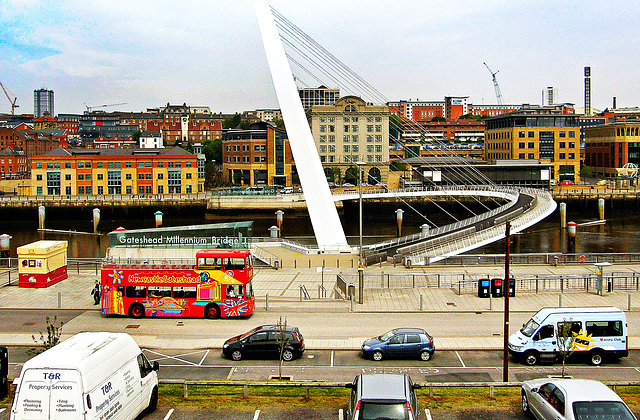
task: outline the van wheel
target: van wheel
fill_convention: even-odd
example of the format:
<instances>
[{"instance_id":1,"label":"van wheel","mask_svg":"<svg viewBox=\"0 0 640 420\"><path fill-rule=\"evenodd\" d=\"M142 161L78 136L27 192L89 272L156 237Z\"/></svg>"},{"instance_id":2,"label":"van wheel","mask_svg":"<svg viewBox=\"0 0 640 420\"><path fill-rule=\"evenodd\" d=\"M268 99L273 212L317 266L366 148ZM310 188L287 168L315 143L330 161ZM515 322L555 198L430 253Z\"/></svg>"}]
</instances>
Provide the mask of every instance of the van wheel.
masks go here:
<instances>
[{"instance_id":1,"label":"van wheel","mask_svg":"<svg viewBox=\"0 0 640 420\"><path fill-rule=\"evenodd\" d=\"M525 354L523 360L525 364L529 366L533 366L537 364L539 360L538 352L530 351L526 353Z\"/></svg>"},{"instance_id":2,"label":"van wheel","mask_svg":"<svg viewBox=\"0 0 640 420\"><path fill-rule=\"evenodd\" d=\"M288 362L292 360L294 356L292 351L286 348L282 354L282 358L283 360Z\"/></svg>"},{"instance_id":3,"label":"van wheel","mask_svg":"<svg viewBox=\"0 0 640 420\"><path fill-rule=\"evenodd\" d=\"M234 350L231 354L231 356L232 360L236 361L240 361L242 358L242 352L239 350Z\"/></svg>"},{"instance_id":4,"label":"van wheel","mask_svg":"<svg viewBox=\"0 0 640 420\"><path fill-rule=\"evenodd\" d=\"M425 350L426 351L421 352L420 355L420 359L423 361L428 361L430 360L432 356L430 352Z\"/></svg>"},{"instance_id":5,"label":"van wheel","mask_svg":"<svg viewBox=\"0 0 640 420\"><path fill-rule=\"evenodd\" d=\"M129 315L134 318L140 318L144 317L144 306L139 303L133 303L129 308Z\"/></svg>"},{"instance_id":6,"label":"van wheel","mask_svg":"<svg viewBox=\"0 0 640 420\"><path fill-rule=\"evenodd\" d=\"M383 355L381 351L375 351L372 356L373 360L376 361L381 361L383 359Z\"/></svg>"},{"instance_id":7,"label":"van wheel","mask_svg":"<svg viewBox=\"0 0 640 420\"><path fill-rule=\"evenodd\" d=\"M150 399L149 404L146 410L145 409L146 413L151 413L155 411L157 407L158 399L158 388L154 387L152 391Z\"/></svg>"},{"instance_id":8,"label":"van wheel","mask_svg":"<svg viewBox=\"0 0 640 420\"><path fill-rule=\"evenodd\" d=\"M591 353L590 357L590 361L593 366L599 366L601 365L603 360L603 355L601 351L596 350Z\"/></svg>"},{"instance_id":9,"label":"van wheel","mask_svg":"<svg viewBox=\"0 0 640 420\"><path fill-rule=\"evenodd\" d=\"M206 319L214 319L218 318L220 314L218 306L214 304L210 304L205 307L205 309L204 314Z\"/></svg>"}]
</instances>

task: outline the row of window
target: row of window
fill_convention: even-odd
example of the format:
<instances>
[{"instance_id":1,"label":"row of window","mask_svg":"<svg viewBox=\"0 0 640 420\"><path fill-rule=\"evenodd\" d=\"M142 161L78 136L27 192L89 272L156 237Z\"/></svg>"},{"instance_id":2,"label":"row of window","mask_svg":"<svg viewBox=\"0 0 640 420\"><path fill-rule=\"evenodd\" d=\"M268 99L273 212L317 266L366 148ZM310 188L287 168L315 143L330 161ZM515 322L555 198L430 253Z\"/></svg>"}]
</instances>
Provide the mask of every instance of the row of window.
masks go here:
<instances>
[{"instance_id":1,"label":"row of window","mask_svg":"<svg viewBox=\"0 0 640 420\"><path fill-rule=\"evenodd\" d=\"M343 163L347 163L352 164L361 160L358 155L343 155ZM334 163L338 162L338 161L335 155L320 155L320 159L322 163ZM383 162L383 155L366 155L366 162Z\"/></svg>"},{"instance_id":2,"label":"row of window","mask_svg":"<svg viewBox=\"0 0 640 420\"><path fill-rule=\"evenodd\" d=\"M93 191L92 186L78 186L77 195L92 195ZM51 196L56 195L61 195L61 189L59 185L55 185L51 186L47 186L47 194ZM110 186L106 189L109 195L122 195L122 186ZM146 185L147 186L140 185L137 189L137 194L141 195L148 194L152 194L152 186ZM167 187L167 194L182 194L182 189L181 184ZM160 195L165 194L165 190L164 186L157 186L156 193ZM105 190L104 186L98 186L96 190L98 195L104 195ZM130 186L125 186L125 194L129 195L133 194L133 188ZM72 187L68 185L65 189L65 195L72 196ZM185 194L191 194L193 190L191 185L187 185L185 188ZM36 194L39 196L43 195L43 187L37 187Z\"/></svg>"},{"instance_id":3,"label":"row of window","mask_svg":"<svg viewBox=\"0 0 640 420\"><path fill-rule=\"evenodd\" d=\"M226 148L227 153L232 151L237 152L241 151L246 152L250 151L250 146L248 145L235 145L231 146L229 144ZM266 145L254 145L254 151L265 151L266 149Z\"/></svg>"},{"instance_id":4,"label":"row of window","mask_svg":"<svg viewBox=\"0 0 640 420\"><path fill-rule=\"evenodd\" d=\"M371 133L375 132L379 133L383 132L383 125L376 125L370 124L366 126L366 132ZM319 125L319 133L325 133L327 132L332 133L336 132L335 125ZM343 132L347 133L348 132L359 132L359 125L343 125Z\"/></svg>"},{"instance_id":5,"label":"row of window","mask_svg":"<svg viewBox=\"0 0 640 420\"><path fill-rule=\"evenodd\" d=\"M328 139L328 143L335 143L336 140L335 135L319 135L319 143L326 143ZM353 143L357 143L361 140L358 135L343 135L343 143L347 143L351 142ZM366 143L373 143L374 141L377 143L382 143L382 135L366 135Z\"/></svg>"},{"instance_id":6,"label":"row of window","mask_svg":"<svg viewBox=\"0 0 640 420\"><path fill-rule=\"evenodd\" d=\"M93 178L91 174L77 174L77 180L82 181L89 181ZM137 179L140 180L152 180L152 173L139 173ZM108 179L121 179L120 173L108 172ZM99 181L104 180L104 174L96 174L96 179ZM36 181L43 181L43 175L41 174L36 174ZM192 179L192 173L185 173L185 179ZM132 174L125 174L125 180L132 180ZM65 180L70 181L72 177L71 174L65 174ZM164 179L164 174L160 173L157 175L157 179L160 180ZM58 172L58 178L60 175Z\"/></svg>"},{"instance_id":7,"label":"row of window","mask_svg":"<svg viewBox=\"0 0 640 420\"><path fill-rule=\"evenodd\" d=\"M382 153L383 151L382 145L367 145L365 150L369 153L373 153L375 150L375 153ZM343 145L343 153L352 153L350 152L359 153L359 145ZM335 145L320 145L320 150L319 148L320 153L335 153Z\"/></svg>"},{"instance_id":8,"label":"row of window","mask_svg":"<svg viewBox=\"0 0 640 420\"><path fill-rule=\"evenodd\" d=\"M321 116L320 118L319 116L319 122L322 123L327 123L327 122L331 123L335 122L335 117L330 116L328 117ZM366 122L375 122L379 123L383 121L381 116L372 117L374 116L367 116L366 118ZM357 122L359 121L359 117L357 116L344 116L343 118L343 122Z\"/></svg>"},{"instance_id":9,"label":"row of window","mask_svg":"<svg viewBox=\"0 0 640 420\"><path fill-rule=\"evenodd\" d=\"M250 157L248 156L227 156L227 162L230 163L241 163L239 162L245 163L249 163L250 161ZM265 163L266 161L266 157L264 156L254 156L254 162L257 163Z\"/></svg>"},{"instance_id":10,"label":"row of window","mask_svg":"<svg viewBox=\"0 0 640 420\"><path fill-rule=\"evenodd\" d=\"M193 166L191 161L184 162L177 161L179 162L166 162L168 168L172 168L174 167L178 168L182 167L183 162L186 168ZM61 169L61 163L59 162L46 162L46 169ZM89 161L87 162L77 162L77 169L91 168L93 163ZM118 169L122 167L122 162L107 162L107 168L114 168ZM152 168L152 162L138 162L138 168ZM71 162L64 162L64 168L68 169L72 168ZM95 166L98 168L104 168L104 162L97 162ZM44 164L39 161L36 165L36 169L42 169ZM125 168L132 168L132 162L125 162ZM157 167L160 168L164 167L165 162L157 162Z\"/></svg>"},{"instance_id":11,"label":"row of window","mask_svg":"<svg viewBox=\"0 0 640 420\"><path fill-rule=\"evenodd\" d=\"M558 159L561 160L574 160L575 158L575 153L567 153L569 154L563 153L559 153L558 155ZM533 153L528 153L526 159L535 159L535 154ZM518 155L518 159L525 159L525 153L519 153Z\"/></svg>"}]
</instances>

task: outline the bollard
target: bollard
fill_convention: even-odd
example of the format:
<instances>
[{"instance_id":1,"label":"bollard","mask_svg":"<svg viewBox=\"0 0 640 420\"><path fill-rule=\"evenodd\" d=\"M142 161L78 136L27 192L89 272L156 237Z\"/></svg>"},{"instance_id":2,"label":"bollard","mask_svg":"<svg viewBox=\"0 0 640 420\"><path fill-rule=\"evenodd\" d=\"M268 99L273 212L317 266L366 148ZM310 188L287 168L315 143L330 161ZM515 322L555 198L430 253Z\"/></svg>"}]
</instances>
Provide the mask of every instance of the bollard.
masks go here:
<instances>
[{"instance_id":1,"label":"bollard","mask_svg":"<svg viewBox=\"0 0 640 420\"><path fill-rule=\"evenodd\" d=\"M491 290L489 293L489 310L491 311L493 310L492 305L492 299L493 301Z\"/></svg>"},{"instance_id":2,"label":"bollard","mask_svg":"<svg viewBox=\"0 0 640 420\"><path fill-rule=\"evenodd\" d=\"M598 201L598 205L599 219L601 220L605 220L605 199L603 198L599 198Z\"/></svg>"},{"instance_id":3,"label":"bollard","mask_svg":"<svg viewBox=\"0 0 640 420\"><path fill-rule=\"evenodd\" d=\"M424 295L420 294L420 312L424 311L423 310L423 296Z\"/></svg>"},{"instance_id":4,"label":"bollard","mask_svg":"<svg viewBox=\"0 0 640 420\"><path fill-rule=\"evenodd\" d=\"M490 399L494 399L494 386L490 385L489 388L489 397Z\"/></svg>"},{"instance_id":5,"label":"bollard","mask_svg":"<svg viewBox=\"0 0 640 420\"><path fill-rule=\"evenodd\" d=\"M183 385L183 398L186 399L188 398L188 386L186 382Z\"/></svg>"},{"instance_id":6,"label":"bollard","mask_svg":"<svg viewBox=\"0 0 640 420\"><path fill-rule=\"evenodd\" d=\"M429 397L432 398L433 396L433 389L431 385L431 383L428 388L429 388Z\"/></svg>"},{"instance_id":7,"label":"bollard","mask_svg":"<svg viewBox=\"0 0 640 420\"><path fill-rule=\"evenodd\" d=\"M563 202L559 204L560 220L560 227L563 228L566 226L566 203Z\"/></svg>"},{"instance_id":8,"label":"bollard","mask_svg":"<svg viewBox=\"0 0 640 420\"><path fill-rule=\"evenodd\" d=\"M562 294L558 295L558 307L561 308L562 308Z\"/></svg>"},{"instance_id":9,"label":"bollard","mask_svg":"<svg viewBox=\"0 0 640 420\"><path fill-rule=\"evenodd\" d=\"M39 206L38 209L38 215L39 225L39 229L45 229L45 207L43 206Z\"/></svg>"},{"instance_id":10,"label":"bollard","mask_svg":"<svg viewBox=\"0 0 640 420\"><path fill-rule=\"evenodd\" d=\"M62 307L62 292L58 292L58 309L61 309Z\"/></svg>"},{"instance_id":11,"label":"bollard","mask_svg":"<svg viewBox=\"0 0 640 420\"><path fill-rule=\"evenodd\" d=\"M353 312L354 312L354 306L355 300L354 302L353 296L350 296L350 311Z\"/></svg>"},{"instance_id":12,"label":"bollard","mask_svg":"<svg viewBox=\"0 0 640 420\"><path fill-rule=\"evenodd\" d=\"M163 213L160 211L156 211L154 214L155 218L155 222L156 228L162 226L163 220Z\"/></svg>"},{"instance_id":13,"label":"bollard","mask_svg":"<svg viewBox=\"0 0 640 420\"><path fill-rule=\"evenodd\" d=\"M282 237L282 232L283 218L284 212L281 210L279 210L275 212L276 216L276 220L278 229L278 237Z\"/></svg>"},{"instance_id":14,"label":"bollard","mask_svg":"<svg viewBox=\"0 0 640 420\"><path fill-rule=\"evenodd\" d=\"M268 311L269 309L268 310L269 302L269 297L268 292L265 296L265 310Z\"/></svg>"},{"instance_id":15,"label":"bollard","mask_svg":"<svg viewBox=\"0 0 640 420\"><path fill-rule=\"evenodd\" d=\"M309 387L305 387L305 397L307 401L310 399L310 389Z\"/></svg>"},{"instance_id":16,"label":"bollard","mask_svg":"<svg viewBox=\"0 0 640 420\"><path fill-rule=\"evenodd\" d=\"M249 391L248 389L248 385L244 385L243 388L243 396L245 399L248 398Z\"/></svg>"},{"instance_id":17,"label":"bollard","mask_svg":"<svg viewBox=\"0 0 640 420\"><path fill-rule=\"evenodd\" d=\"M402 209L398 209L396 210L397 228L397 237L401 237L402 235L402 227L403 215L404 211Z\"/></svg>"},{"instance_id":18,"label":"bollard","mask_svg":"<svg viewBox=\"0 0 640 420\"><path fill-rule=\"evenodd\" d=\"M628 311L631 311L631 294L628 294L627 297L627 303Z\"/></svg>"},{"instance_id":19,"label":"bollard","mask_svg":"<svg viewBox=\"0 0 640 420\"><path fill-rule=\"evenodd\" d=\"M93 233L96 234L98 233L98 228L100 220L100 209L98 208L94 208L93 211Z\"/></svg>"}]
</instances>

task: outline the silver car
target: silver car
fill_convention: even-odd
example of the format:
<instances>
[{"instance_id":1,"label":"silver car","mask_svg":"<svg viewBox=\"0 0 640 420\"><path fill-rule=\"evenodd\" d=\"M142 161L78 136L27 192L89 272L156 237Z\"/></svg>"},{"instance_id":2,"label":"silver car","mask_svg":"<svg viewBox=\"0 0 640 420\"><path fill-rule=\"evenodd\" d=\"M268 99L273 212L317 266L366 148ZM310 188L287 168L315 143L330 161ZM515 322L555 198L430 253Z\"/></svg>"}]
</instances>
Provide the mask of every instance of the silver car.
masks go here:
<instances>
[{"instance_id":1,"label":"silver car","mask_svg":"<svg viewBox=\"0 0 640 420\"><path fill-rule=\"evenodd\" d=\"M626 405L617 394L601 382L592 380L570 379L556 379L543 378L523 382L521 391L522 407L525 414L530 415L539 420L589 420L593 419L612 420L637 420Z\"/></svg>"}]
</instances>

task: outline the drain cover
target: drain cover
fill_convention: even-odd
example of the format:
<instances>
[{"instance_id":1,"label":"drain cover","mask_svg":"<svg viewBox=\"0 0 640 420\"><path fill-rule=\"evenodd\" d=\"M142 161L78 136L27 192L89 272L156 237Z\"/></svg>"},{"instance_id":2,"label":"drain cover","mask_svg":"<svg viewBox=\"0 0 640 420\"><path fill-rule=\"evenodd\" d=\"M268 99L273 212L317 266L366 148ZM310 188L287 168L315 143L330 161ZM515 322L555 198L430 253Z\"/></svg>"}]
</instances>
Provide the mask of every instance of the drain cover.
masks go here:
<instances>
[{"instance_id":1,"label":"drain cover","mask_svg":"<svg viewBox=\"0 0 640 420\"><path fill-rule=\"evenodd\" d=\"M176 326L184 326L184 323L182 321L178 321L180 322L177 322Z\"/></svg>"},{"instance_id":2,"label":"drain cover","mask_svg":"<svg viewBox=\"0 0 640 420\"><path fill-rule=\"evenodd\" d=\"M455 303L451 302L447 302L447 305L450 306L457 306Z\"/></svg>"},{"instance_id":3,"label":"drain cover","mask_svg":"<svg viewBox=\"0 0 640 420\"><path fill-rule=\"evenodd\" d=\"M139 328L140 325L136 324L130 324L125 327L127 329L135 329Z\"/></svg>"},{"instance_id":4,"label":"drain cover","mask_svg":"<svg viewBox=\"0 0 640 420\"><path fill-rule=\"evenodd\" d=\"M35 325L35 322L27 322L22 325L26 326L31 326Z\"/></svg>"}]
</instances>

